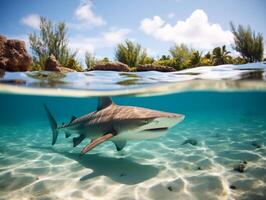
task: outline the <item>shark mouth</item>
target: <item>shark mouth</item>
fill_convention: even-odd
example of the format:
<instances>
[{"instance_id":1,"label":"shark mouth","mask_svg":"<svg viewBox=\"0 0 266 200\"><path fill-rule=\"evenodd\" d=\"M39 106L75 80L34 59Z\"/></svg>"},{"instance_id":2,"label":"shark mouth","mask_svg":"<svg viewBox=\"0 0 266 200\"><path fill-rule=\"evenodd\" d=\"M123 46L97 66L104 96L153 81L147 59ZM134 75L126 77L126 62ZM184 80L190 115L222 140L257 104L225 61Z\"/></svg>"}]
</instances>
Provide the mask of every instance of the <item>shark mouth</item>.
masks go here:
<instances>
[{"instance_id":1,"label":"shark mouth","mask_svg":"<svg viewBox=\"0 0 266 200\"><path fill-rule=\"evenodd\" d=\"M164 131L168 130L168 127L161 127L157 128L146 129L143 131Z\"/></svg>"}]
</instances>

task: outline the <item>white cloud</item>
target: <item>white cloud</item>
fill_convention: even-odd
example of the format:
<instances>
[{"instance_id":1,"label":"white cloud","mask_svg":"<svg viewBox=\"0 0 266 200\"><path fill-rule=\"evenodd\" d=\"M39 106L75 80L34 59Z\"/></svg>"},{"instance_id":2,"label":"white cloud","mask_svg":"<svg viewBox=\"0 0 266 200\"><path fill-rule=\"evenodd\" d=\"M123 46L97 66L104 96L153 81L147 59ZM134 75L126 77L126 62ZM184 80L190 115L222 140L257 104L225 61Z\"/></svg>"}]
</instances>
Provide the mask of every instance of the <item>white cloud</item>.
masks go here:
<instances>
[{"instance_id":1,"label":"white cloud","mask_svg":"<svg viewBox=\"0 0 266 200\"><path fill-rule=\"evenodd\" d=\"M158 16L154 16L152 19L146 18L141 21L140 28L143 31L147 34L152 36L160 40L168 42L173 42L179 44L184 43L194 48L205 49L210 49L216 46L223 45L228 45L233 43L233 34L229 31L224 31L219 24L213 24L209 23L207 14L203 10L197 9L184 21L179 21L174 25L169 24L163 20Z\"/></svg>"},{"instance_id":2,"label":"white cloud","mask_svg":"<svg viewBox=\"0 0 266 200\"><path fill-rule=\"evenodd\" d=\"M93 11L92 10L92 2L90 1L85 1L87 2L82 2L79 7L75 10L75 16L77 20L81 22L80 24L71 24L73 28L79 28L77 29L83 28L87 28L93 26L102 26L106 24L102 17L95 15Z\"/></svg>"},{"instance_id":3,"label":"white cloud","mask_svg":"<svg viewBox=\"0 0 266 200\"><path fill-rule=\"evenodd\" d=\"M21 21L21 23L35 29L39 29L40 20L40 16L36 14L31 14L27 16L22 18Z\"/></svg>"},{"instance_id":4,"label":"white cloud","mask_svg":"<svg viewBox=\"0 0 266 200\"><path fill-rule=\"evenodd\" d=\"M94 53L96 50L111 47L113 47L119 43L124 41L126 39L128 35L131 31L130 29L112 29L112 30L105 32L101 33L98 37L92 37L78 36L70 38L69 45L72 50L77 50L78 52L78 56L80 59L84 59L84 55L86 51L91 52L89 53Z\"/></svg>"}]
</instances>

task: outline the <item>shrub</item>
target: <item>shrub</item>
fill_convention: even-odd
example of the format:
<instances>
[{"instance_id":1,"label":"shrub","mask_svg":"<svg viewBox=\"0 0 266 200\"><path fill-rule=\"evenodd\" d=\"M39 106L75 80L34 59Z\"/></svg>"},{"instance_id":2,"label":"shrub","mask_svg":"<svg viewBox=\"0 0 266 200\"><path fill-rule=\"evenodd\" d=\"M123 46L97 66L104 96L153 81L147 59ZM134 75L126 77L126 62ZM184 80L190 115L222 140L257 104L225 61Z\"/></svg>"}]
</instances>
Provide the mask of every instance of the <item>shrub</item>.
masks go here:
<instances>
[{"instance_id":1,"label":"shrub","mask_svg":"<svg viewBox=\"0 0 266 200\"><path fill-rule=\"evenodd\" d=\"M76 52L71 53L68 47L67 32L66 26L64 22L60 22L57 24L52 23L52 21L48 20L41 16L40 25L40 30L38 34L35 32L29 34L29 40L31 48L33 55L33 60L35 68L39 68L43 69L45 63L47 59L50 55L54 55L61 65L65 66L63 67L73 68L73 63L75 64L78 62L75 60Z\"/></svg>"}]
</instances>

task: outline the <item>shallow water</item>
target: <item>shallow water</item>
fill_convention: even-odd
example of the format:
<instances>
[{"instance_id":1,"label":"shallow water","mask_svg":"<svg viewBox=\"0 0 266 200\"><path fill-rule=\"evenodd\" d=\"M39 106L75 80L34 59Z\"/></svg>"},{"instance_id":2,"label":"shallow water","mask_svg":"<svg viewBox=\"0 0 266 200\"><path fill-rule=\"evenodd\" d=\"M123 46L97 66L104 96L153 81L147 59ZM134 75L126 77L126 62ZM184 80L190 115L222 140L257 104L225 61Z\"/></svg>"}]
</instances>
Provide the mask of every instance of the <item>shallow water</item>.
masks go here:
<instances>
[{"instance_id":1,"label":"shallow water","mask_svg":"<svg viewBox=\"0 0 266 200\"><path fill-rule=\"evenodd\" d=\"M47 118L43 108L43 103L47 104L59 123L68 122L73 115L78 116L94 111L97 105L97 97L73 98L76 91L84 90L77 85L75 90L66 95L56 95L60 86L45 86L58 89L52 89L53 93L48 96L40 96L36 93L41 86L35 87L30 84L25 86L9 85L0 86L1 93L0 98L0 199L132 199L200 199L204 200L223 199L265 199L266 193L266 94L263 80L249 81L241 88L218 88L225 83L222 72L220 79L215 81L217 88L212 85L205 84L213 91L198 88L198 82L193 81L173 83L175 87L167 86L168 92L157 87L162 82L156 81L157 89L150 93L152 85L148 85L141 93L134 91L134 87L142 89L144 85L119 88L119 92L124 92L123 96L113 96L115 104L138 106L169 112L180 113L186 116L185 120L171 129L166 135L155 139L134 142L130 140L127 145L121 152L117 152L112 142L106 142L98 146L83 157L79 157L80 150L87 144L88 140L84 140L78 147L72 148L72 138L66 138L63 134L59 135L56 145L51 146L51 132ZM85 90L86 94L80 96L96 96L101 93L86 93L89 92L101 92L108 95L107 90L115 92L116 78L108 86ZM227 80L229 86L239 86L245 82L231 79ZM97 72L93 77L98 80L103 76L108 77L109 72ZM244 172L240 172L233 169L241 163L246 162ZM183 144L186 139L192 139L197 141L197 145ZM180 90L175 89L180 84L187 87ZM28 95L18 95L15 91L24 92ZM197 86L191 90L187 84ZM165 77L173 76L166 72ZM246 86L263 86L258 88ZM18 76L12 73L7 76ZM159 92L161 96L153 96ZM26 92L27 88L34 89ZM7 91L6 86L12 88ZM22 73L21 76L28 76Z\"/></svg>"}]
</instances>

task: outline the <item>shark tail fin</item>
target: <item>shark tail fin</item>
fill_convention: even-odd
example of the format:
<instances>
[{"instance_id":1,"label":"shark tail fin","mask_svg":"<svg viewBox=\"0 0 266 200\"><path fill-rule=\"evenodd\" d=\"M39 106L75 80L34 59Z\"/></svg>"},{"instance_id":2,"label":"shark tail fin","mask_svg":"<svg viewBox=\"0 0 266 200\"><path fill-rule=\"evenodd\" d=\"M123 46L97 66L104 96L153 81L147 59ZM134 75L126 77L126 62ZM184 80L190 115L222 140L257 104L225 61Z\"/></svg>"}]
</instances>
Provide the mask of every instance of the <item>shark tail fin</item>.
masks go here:
<instances>
[{"instance_id":1,"label":"shark tail fin","mask_svg":"<svg viewBox=\"0 0 266 200\"><path fill-rule=\"evenodd\" d=\"M44 107L46 111L49 121L52 131L53 136L52 140L52 144L53 146L56 142L58 135L57 123L56 122L50 111L46 105L44 103Z\"/></svg>"}]
</instances>

